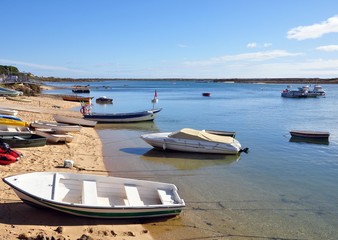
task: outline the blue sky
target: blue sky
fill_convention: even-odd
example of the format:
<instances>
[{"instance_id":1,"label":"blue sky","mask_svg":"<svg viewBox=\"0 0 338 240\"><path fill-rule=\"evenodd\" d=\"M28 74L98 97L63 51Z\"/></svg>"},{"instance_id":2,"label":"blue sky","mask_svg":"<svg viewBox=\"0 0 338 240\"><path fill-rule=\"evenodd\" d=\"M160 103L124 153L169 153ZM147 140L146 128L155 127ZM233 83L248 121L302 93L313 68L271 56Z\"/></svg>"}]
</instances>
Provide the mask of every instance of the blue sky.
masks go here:
<instances>
[{"instance_id":1,"label":"blue sky","mask_svg":"<svg viewBox=\"0 0 338 240\"><path fill-rule=\"evenodd\" d=\"M57 77L84 78L249 78L312 77L327 78L338 77L338 0L317 1L313 0L95 0L63 0L53 1L31 0L6 0L1 2L2 33L0 43L0 65L12 65L25 72L30 72L38 76L52 76Z\"/></svg>"}]
</instances>

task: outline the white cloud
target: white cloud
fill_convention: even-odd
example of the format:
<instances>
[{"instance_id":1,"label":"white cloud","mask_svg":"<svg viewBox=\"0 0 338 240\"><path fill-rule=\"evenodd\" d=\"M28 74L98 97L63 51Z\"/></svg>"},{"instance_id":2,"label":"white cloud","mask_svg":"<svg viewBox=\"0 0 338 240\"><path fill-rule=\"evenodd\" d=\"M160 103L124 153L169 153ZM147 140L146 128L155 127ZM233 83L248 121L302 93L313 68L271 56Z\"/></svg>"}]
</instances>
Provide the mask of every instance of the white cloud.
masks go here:
<instances>
[{"instance_id":1,"label":"white cloud","mask_svg":"<svg viewBox=\"0 0 338 240\"><path fill-rule=\"evenodd\" d=\"M190 65L210 65L217 64L225 62L234 61L263 61L278 58L302 55L301 53L290 53L284 50L274 50L270 51L256 52L250 53L246 53L235 55L227 55L220 57L212 58L208 60L200 61L189 61L185 62L185 64Z\"/></svg>"},{"instance_id":2,"label":"white cloud","mask_svg":"<svg viewBox=\"0 0 338 240\"><path fill-rule=\"evenodd\" d=\"M0 63L3 64L11 65L15 65L29 67L41 70L60 71L74 73L85 73L85 71L78 70L65 67L55 66L43 65L32 63L19 61L13 60L4 59L0 59Z\"/></svg>"},{"instance_id":3,"label":"white cloud","mask_svg":"<svg viewBox=\"0 0 338 240\"><path fill-rule=\"evenodd\" d=\"M287 36L288 39L292 39L301 40L318 38L325 34L338 32L338 16L334 16L320 23L315 24L307 26L299 26L288 31Z\"/></svg>"},{"instance_id":4,"label":"white cloud","mask_svg":"<svg viewBox=\"0 0 338 240\"><path fill-rule=\"evenodd\" d=\"M324 46L320 46L315 49L328 52L334 51L338 51L338 45L328 45Z\"/></svg>"},{"instance_id":5,"label":"white cloud","mask_svg":"<svg viewBox=\"0 0 338 240\"><path fill-rule=\"evenodd\" d=\"M178 44L178 47L182 48L186 48L189 47L185 44Z\"/></svg>"},{"instance_id":6,"label":"white cloud","mask_svg":"<svg viewBox=\"0 0 338 240\"><path fill-rule=\"evenodd\" d=\"M253 42L254 43L249 43L247 44L247 48L256 48L257 47L257 43Z\"/></svg>"}]
</instances>

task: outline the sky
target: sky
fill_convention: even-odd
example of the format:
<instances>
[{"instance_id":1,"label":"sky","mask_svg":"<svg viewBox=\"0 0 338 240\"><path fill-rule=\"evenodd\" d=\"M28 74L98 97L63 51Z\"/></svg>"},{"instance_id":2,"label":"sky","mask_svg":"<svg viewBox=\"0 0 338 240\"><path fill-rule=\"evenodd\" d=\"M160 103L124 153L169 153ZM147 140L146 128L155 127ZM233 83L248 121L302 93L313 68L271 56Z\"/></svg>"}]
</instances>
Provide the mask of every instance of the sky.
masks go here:
<instances>
[{"instance_id":1,"label":"sky","mask_svg":"<svg viewBox=\"0 0 338 240\"><path fill-rule=\"evenodd\" d=\"M2 0L0 5L1 13L0 65L9 65L17 67L21 71L43 77L90 78L277 78L338 78L338 0L155 0L59 0L55 1L37 0Z\"/></svg>"}]
</instances>

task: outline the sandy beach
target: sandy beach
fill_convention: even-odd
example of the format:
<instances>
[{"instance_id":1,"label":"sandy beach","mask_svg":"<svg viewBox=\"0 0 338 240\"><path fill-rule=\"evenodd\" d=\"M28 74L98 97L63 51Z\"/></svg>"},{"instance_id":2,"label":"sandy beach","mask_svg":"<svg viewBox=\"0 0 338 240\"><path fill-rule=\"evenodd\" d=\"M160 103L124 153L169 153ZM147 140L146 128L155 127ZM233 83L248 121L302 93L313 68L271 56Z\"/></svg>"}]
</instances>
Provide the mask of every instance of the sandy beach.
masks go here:
<instances>
[{"instance_id":1,"label":"sandy beach","mask_svg":"<svg viewBox=\"0 0 338 240\"><path fill-rule=\"evenodd\" d=\"M35 209L25 204L17 197L12 189L1 180L0 185L0 239L39 239L38 235L46 237L41 239L47 239L52 237L59 239L153 239L150 232L137 222L133 222L125 220L106 220L82 218L68 215L48 210ZM26 148L16 149L23 153L24 157L17 162L9 165L0 165L0 178L7 176L28 172L43 171L57 171L62 172L66 171L107 175L107 173L102 155L102 143L94 128L89 128L83 127L80 133L74 134L74 139L71 143L63 144L48 144L42 147ZM24 97L30 101L21 102L9 100L3 97L1 99L2 107L6 107L19 110L18 117L25 121L30 122L37 120L53 121L53 114L60 114L70 116L81 116L79 112L70 110L81 103L63 101L60 97L47 95L42 95L37 97ZM63 168L64 160L74 160L74 168Z\"/></svg>"}]
</instances>

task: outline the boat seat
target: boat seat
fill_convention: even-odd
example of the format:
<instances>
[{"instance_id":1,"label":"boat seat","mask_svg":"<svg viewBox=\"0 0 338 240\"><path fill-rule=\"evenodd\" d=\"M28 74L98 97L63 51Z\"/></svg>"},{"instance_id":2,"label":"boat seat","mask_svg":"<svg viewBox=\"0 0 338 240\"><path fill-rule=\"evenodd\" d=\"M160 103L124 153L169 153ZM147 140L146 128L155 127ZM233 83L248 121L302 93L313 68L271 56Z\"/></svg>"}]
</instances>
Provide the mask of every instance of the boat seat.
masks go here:
<instances>
[{"instance_id":1,"label":"boat seat","mask_svg":"<svg viewBox=\"0 0 338 240\"><path fill-rule=\"evenodd\" d=\"M25 139L19 136L14 136L13 138L20 140L24 140Z\"/></svg>"},{"instance_id":2,"label":"boat seat","mask_svg":"<svg viewBox=\"0 0 338 240\"><path fill-rule=\"evenodd\" d=\"M96 182L94 181L83 181L82 187L82 203L86 205L97 205L98 201L97 193L97 189Z\"/></svg>"},{"instance_id":3,"label":"boat seat","mask_svg":"<svg viewBox=\"0 0 338 240\"><path fill-rule=\"evenodd\" d=\"M125 185L125 190L128 202L130 206L143 206L144 204L140 197L137 187L132 185Z\"/></svg>"},{"instance_id":4,"label":"boat seat","mask_svg":"<svg viewBox=\"0 0 338 240\"><path fill-rule=\"evenodd\" d=\"M174 204L174 200L172 200L171 195L168 195L165 190L159 189L157 189L158 194L160 199L162 203L162 204L166 205L170 205Z\"/></svg>"}]
</instances>

